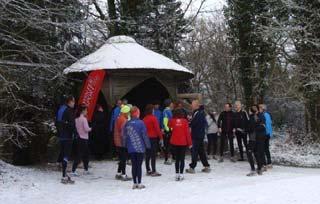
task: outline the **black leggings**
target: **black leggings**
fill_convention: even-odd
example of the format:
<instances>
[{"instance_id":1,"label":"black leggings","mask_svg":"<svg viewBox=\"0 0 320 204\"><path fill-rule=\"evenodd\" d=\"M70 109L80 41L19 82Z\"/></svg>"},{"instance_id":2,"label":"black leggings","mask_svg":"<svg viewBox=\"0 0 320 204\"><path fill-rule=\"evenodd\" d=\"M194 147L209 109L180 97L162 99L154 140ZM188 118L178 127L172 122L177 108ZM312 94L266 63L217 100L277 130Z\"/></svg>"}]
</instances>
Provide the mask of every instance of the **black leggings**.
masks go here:
<instances>
[{"instance_id":1,"label":"black leggings","mask_svg":"<svg viewBox=\"0 0 320 204\"><path fill-rule=\"evenodd\" d=\"M77 167L81 160L83 162L84 168L87 172L88 168L89 160L89 153L88 140L80 138L78 140L78 152L77 156L74 161L72 169L73 173L74 172L76 171Z\"/></svg>"},{"instance_id":2,"label":"black leggings","mask_svg":"<svg viewBox=\"0 0 320 204\"><path fill-rule=\"evenodd\" d=\"M150 139L151 147L150 149L147 149L146 156L146 168L147 172L149 172L151 171L150 166L150 161L151 159L151 164L152 172L156 172L156 158L157 154L158 146L159 141L158 138L152 138Z\"/></svg>"},{"instance_id":3,"label":"black leggings","mask_svg":"<svg viewBox=\"0 0 320 204\"><path fill-rule=\"evenodd\" d=\"M126 173L126 169L127 153L127 149L123 147L118 147L118 151L119 159L118 168L117 172L122 174L123 175L127 174Z\"/></svg>"},{"instance_id":4,"label":"black leggings","mask_svg":"<svg viewBox=\"0 0 320 204\"><path fill-rule=\"evenodd\" d=\"M247 134L245 133L239 132L241 131L236 131L236 137L238 146L241 159L244 159L243 148L243 144L247 152Z\"/></svg>"},{"instance_id":5,"label":"black leggings","mask_svg":"<svg viewBox=\"0 0 320 204\"><path fill-rule=\"evenodd\" d=\"M61 140L60 143L61 147L60 151L62 159L62 176L65 177L67 175L66 172L68 161L69 161L72 149L72 140Z\"/></svg>"},{"instance_id":6,"label":"black leggings","mask_svg":"<svg viewBox=\"0 0 320 204\"><path fill-rule=\"evenodd\" d=\"M209 133L211 134L207 134L208 141L207 154L210 155L212 151L212 155L216 155L217 149L217 143L218 145L217 140L218 138L217 133ZM211 147L213 147L213 148L211 152Z\"/></svg>"},{"instance_id":7,"label":"black leggings","mask_svg":"<svg viewBox=\"0 0 320 204\"><path fill-rule=\"evenodd\" d=\"M220 156L223 156L224 155L224 151L226 139L228 139L229 143L230 150L231 156L232 158L234 155L234 143L233 141L234 137L233 133L223 133L221 134L220 149Z\"/></svg>"},{"instance_id":8,"label":"black leggings","mask_svg":"<svg viewBox=\"0 0 320 204\"><path fill-rule=\"evenodd\" d=\"M142 165L143 161L144 153L130 153L130 156L132 164L132 176L134 184L140 184L142 179Z\"/></svg>"},{"instance_id":9,"label":"black leggings","mask_svg":"<svg viewBox=\"0 0 320 204\"><path fill-rule=\"evenodd\" d=\"M184 146L174 146L172 147L175 155L175 168L177 175L178 173L183 174L185 165L185 156L186 148L188 147Z\"/></svg>"}]
</instances>

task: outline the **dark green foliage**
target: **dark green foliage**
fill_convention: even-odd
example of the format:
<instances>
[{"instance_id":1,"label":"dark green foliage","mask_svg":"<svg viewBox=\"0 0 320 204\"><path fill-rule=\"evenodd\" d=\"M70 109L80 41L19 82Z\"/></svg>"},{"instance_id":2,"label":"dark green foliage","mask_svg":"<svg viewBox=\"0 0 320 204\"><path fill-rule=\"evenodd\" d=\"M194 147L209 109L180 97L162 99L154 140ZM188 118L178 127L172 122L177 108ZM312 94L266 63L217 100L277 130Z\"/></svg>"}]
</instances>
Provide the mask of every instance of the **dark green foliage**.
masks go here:
<instances>
[{"instance_id":1,"label":"dark green foliage","mask_svg":"<svg viewBox=\"0 0 320 204\"><path fill-rule=\"evenodd\" d=\"M117 13L118 22L113 23L117 26L112 30L111 35L128 35L133 37L141 44L157 52L165 55L177 61L180 61L179 54L179 45L185 34L191 31L188 25L188 21L185 17L183 10L181 8L181 2L174 0L122 0L119 5L111 3L113 7L109 7L109 15L110 19L114 19ZM118 12L113 13L117 7Z\"/></svg>"},{"instance_id":2,"label":"dark green foliage","mask_svg":"<svg viewBox=\"0 0 320 204\"><path fill-rule=\"evenodd\" d=\"M227 2L228 6L224 9L229 31L229 38L234 50L238 57L241 82L243 87L245 102L248 107L254 103L263 102L268 85L268 74L272 68L272 66L275 56L275 47L273 41L273 36L268 36L263 33L263 29L269 25L271 16L269 4L264 0L260 1L242 0L229 0Z\"/></svg>"}]
</instances>

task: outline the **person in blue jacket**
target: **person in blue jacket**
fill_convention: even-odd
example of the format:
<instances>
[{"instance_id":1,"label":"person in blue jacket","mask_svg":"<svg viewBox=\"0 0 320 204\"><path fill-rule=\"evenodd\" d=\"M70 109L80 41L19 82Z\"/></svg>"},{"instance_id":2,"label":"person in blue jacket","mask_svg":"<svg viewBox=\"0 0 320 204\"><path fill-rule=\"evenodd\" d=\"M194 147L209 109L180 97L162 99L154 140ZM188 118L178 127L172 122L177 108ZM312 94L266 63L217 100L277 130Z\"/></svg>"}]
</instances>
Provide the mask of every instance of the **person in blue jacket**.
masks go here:
<instances>
[{"instance_id":1,"label":"person in blue jacket","mask_svg":"<svg viewBox=\"0 0 320 204\"><path fill-rule=\"evenodd\" d=\"M59 108L56 114L55 123L56 128L57 132L57 137L60 138L61 136L62 127L63 123L62 122L62 118L64 113L67 108L67 104L62 104ZM57 161L57 163L58 163L62 165L63 157L62 159L63 155L62 157L62 152L60 151Z\"/></svg>"},{"instance_id":2,"label":"person in blue jacket","mask_svg":"<svg viewBox=\"0 0 320 204\"><path fill-rule=\"evenodd\" d=\"M67 165L70 158L74 136L76 131L75 130L75 116L74 111L75 103L75 99L73 96L69 96L66 100L66 107L62 106L58 112L57 117L58 126L59 132L60 149L62 161L62 176L61 183L65 184L69 183L73 184L74 182L67 173Z\"/></svg>"},{"instance_id":3,"label":"person in blue jacket","mask_svg":"<svg viewBox=\"0 0 320 204\"><path fill-rule=\"evenodd\" d=\"M265 156L266 158L264 162L267 169L268 168L272 168L272 164L270 150L270 140L272 137L273 132L272 125L272 118L270 113L268 112L267 111L267 106L264 104L260 104L259 106L259 110L261 119L263 119L265 126L266 133L265 148Z\"/></svg>"},{"instance_id":4,"label":"person in blue jacket","mask_svg":"<svg viewBox=\"0 0 320 204\"><path fill-rule=\"evenodd\" d=\"M121 107L122 105L122 101L120 100L118 100L116 106L113 110L111 114L110 122L109 127L109 132L113 132L116 119L117 119L120 114Z\"/></svg>"},{"instance_id":5,"label":"person in blue jacket","mask_svg":"<svg viewBox=\"0 0 320 204\"><path fill-rule=\"evenodd\" d=\"M133 185L133 189L142 189L146 187L141 184L142 176L142 165L146 149L150 149L151 147L149 139L147 135L146 127L143 121L139 119L140 115L140 111L135 105L131 110L131 119L125 124L122 135L123 137L123 146L126 147L131 159L132 165L132 176L134 184Z\"/></svg>"}]
</instances>

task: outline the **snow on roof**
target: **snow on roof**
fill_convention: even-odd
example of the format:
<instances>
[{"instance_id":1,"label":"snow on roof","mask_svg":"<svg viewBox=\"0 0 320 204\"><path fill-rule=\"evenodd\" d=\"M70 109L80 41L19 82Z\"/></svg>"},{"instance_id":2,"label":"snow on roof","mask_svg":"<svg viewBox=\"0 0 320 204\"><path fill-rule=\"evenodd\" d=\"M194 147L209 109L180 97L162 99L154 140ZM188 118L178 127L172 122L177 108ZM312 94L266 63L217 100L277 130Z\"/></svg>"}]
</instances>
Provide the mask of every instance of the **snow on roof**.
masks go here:
<instances>
[{"instance_id":1,"label":"snow on roof","mask_svg":"<svg viewBox=\"0 0 320 204\"><path fill-rule=\"evenodd\" d=\"M176 63L172 60L162 55L152 51L138 44L133 38L126 36L116 36L108 39L104 45L94 52L79 60L64 70L65 74L76 72L85 72L95 70L105 69L109 70L122 69L152 69L171 70L185 73L190 75L193 73L186 68Z\"/></svg>"}]
</instances>

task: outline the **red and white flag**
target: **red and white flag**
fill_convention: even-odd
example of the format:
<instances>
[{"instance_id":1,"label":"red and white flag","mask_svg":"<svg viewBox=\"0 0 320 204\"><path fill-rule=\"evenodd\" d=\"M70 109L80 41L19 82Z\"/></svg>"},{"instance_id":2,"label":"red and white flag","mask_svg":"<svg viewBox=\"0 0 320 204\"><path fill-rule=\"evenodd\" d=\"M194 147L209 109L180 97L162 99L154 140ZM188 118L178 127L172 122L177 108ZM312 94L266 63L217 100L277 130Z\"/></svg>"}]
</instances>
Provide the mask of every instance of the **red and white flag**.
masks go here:
<instances>
[{"instance_id":1,"label":"red and white flag","mask_svg":"<svg viewBox=\"0 0 320 204\"><path fill-rule=\"evenodd\" d=\"M88 121L91 121L94 111L99 94L101 88L103 83L104 78L106 74L106 70L98 70L90 72L84 84L80 97L79 101L79 105L81 104L85 104L88 108L88 112L87 117Z\"/></svg>"}]
</instances>

